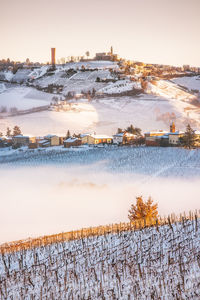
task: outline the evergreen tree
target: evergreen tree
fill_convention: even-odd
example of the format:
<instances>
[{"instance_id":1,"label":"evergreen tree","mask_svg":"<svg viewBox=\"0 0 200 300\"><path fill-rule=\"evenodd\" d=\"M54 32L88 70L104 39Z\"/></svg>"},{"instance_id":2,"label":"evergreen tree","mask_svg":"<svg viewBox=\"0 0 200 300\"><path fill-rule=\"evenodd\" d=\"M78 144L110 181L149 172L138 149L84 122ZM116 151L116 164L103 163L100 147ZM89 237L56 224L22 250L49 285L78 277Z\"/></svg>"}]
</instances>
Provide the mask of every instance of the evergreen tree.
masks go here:
<instances>
[{"instance_id":1,"label":"evergreen tree","mask_svg":"<svg viewBox=\"0 0 200 300\"><path fill-rule=\"evenodd\" d=\"M132 134L133 134L134 130L134 128L132 124L131 125L127 127L126 131Z\"/></svg>"},{"instance_id":2,"label":"evergreen tree","mask_svg":"<svg viewBox=\"0 0 200 300\"><path fill-rule=\"evenodd\" d=\"M16 125L15 127L14 125L13 132L13 136L21 135L22 133L20 127Z\"/></svg>"},{"instance_id":3,"label":"evergreen tree","mask_svg":"<svg viewBox=\"0 0 200 300\"><path fill-rule=\"evenodd\" d=\"M181 142L185 147L190 149L195 146L195 133L193 129L191 127L189 123L186 128L186 131L183 138L182 137Z\"/></svg>"},{"instance_id":4,"label":"evergreen tree","mask_svg":"<svg viewBox=\"0 0 200 300\"><path fill-rule=\"evenodd\" d=\"M126 131L132 134L136 135L141 136L141 129L136 127L134 127L131 123L131 125L127 127Z\"/></svg>"},{"instance_id":5,"label":"evergreen tree","mask_svg":"<svg viewBox=\"0 0 200 300\"><path fill-rule=\"evenodd\" d=\"M11 136L11 130L8 126L7 129L6 136L9 137Z\"/></svg>"},{"instance_id":6,"label":"evergreen tree","mask_svg":"<svg viewBox=\"0 0 200 300\"><path fill-rule=\"evenodd\" d=\"M140 197L136 197L136 205L132 204L129 213L128 217L131 222L139 220L145 220L147 221L152 220L156 220L158 217L158 209L157 211L158 206L157 204L153 204L153 201L150 196L147 201L143 201L143 199L141 195Z\"/></svg>"}]
</instances>

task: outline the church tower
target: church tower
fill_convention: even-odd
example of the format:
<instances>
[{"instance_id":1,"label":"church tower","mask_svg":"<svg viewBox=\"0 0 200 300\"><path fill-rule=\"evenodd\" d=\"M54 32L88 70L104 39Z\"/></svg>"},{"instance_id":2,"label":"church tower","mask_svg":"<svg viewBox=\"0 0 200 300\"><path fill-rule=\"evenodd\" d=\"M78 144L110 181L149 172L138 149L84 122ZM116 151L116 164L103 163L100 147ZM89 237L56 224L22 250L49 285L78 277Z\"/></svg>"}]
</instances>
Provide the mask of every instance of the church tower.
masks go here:
<instances>
[{"instance_id":1,"label":"church tower","mask_svg":"<svg viewBox=\"0 0 200 300\"><path fill-rule=\"evenodd\" d=\"M113 47L111 45L110 54L113 55Z\"/></svg>"},{"instance_id":2,"label":"church tower","mask_svg":"<svg viewBox=\"0 0 200 300\"><path fill-rule=\"evenodd\" d=\"M175 127L175 123L173 121L172 124L170 126L170 133L175 133L176 128Z\"/></svg>"}]
</instances>

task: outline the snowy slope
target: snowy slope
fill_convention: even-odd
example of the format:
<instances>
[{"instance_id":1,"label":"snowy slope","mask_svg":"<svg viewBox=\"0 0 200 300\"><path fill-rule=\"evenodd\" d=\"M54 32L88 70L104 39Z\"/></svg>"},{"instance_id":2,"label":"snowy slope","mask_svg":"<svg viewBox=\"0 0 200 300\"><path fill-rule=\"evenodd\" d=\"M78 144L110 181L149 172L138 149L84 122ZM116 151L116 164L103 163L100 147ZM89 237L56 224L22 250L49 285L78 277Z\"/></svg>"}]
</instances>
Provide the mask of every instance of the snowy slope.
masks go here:
<instances>
[{"instance_id":1,"label":"snowy slope","mask_svg":"<svg viewBox=\"0 0 200 300\"><path fill-rule=\"evenodd\" d=\"M147 83L146 94L140 94L140 97L110 97L113 95L141 88L140 82L133 82L129 80L119 80L113 83L96 82L96 78L105 79L111 79L113 75L110 73L109 68L118 68L117 63L92 61L84 63L69 63L64 66L58 66L56 70L49 76L47 76L47 66L36 69L27 76L30 78L35 78L32 83L41 87L46 87L51 84L63 85L63 95L73 91L77 93L85 92L94 90L99 94L105 93L104 98L98 99L94 99L90 102L83 105L79 102L76 102L76 108L68 109L64 112L47 111L16 117L0 119L0 131L5 131L7 127L17 124L22 127L23 131L34 135L54 134L65 134L68 129L73 132L81 133L88 132L94 132L105 134L112 134L116 132L117 128L125 128L132 123L144 131L163 129L167 131L172 120L175 121L178 130L185 130L186 125L190 123L193 128L200 129L200 108L192 104L196 100L196 96L186 91L170 81L162 80ZM28 91L28 87L24 88L17 87L16 92L9 89L0 94L0 106L7 106L7 108L16 107L19 109L24 109L31 108L36 106L45 105L44 101L51 102L52 95L39 92L30 88L32 96L26 96L26 91L23 95L19 93L20 89ZM88 70L83 72L79 70L83 64ZM76 72L68 73L66 72L73 67Z\"/></svg>"},{"instance_id":2,"label":"snowy slope","mask_svg":"<svg viewBox=\"0 0 200 300\"><path fill-rule=\"evenodd\" d=\"M152 83L148 83L148 86L146 91L151 94L151 93L164 97L168 99L176 99L184 101L187 101L196 99L196 97L178 87L177 85L169 81L165 80L159 80Z\"/></svg>"},{"instance_id":3,"label":"snowy slope","mask_svg":"<svg viewBox=\"0 0 200 300\"><path fill-rule=\"evenodd\" d=\"M5 84L1 83L0 84L0 93L4 92L6 89L6 88Z\"/></svg>"},{"instance_id":4,"label":"snowy slope","mask_svg":"<svg viewBox=\"0 0 200 300\"><path fill-rule=\"evenodd\" d=\"M35 89L23 86L16 86L12 87L12 86L7 88L5 88L1 94L0 92L0 107L5 106L8 111L11 107L15 107L19 110L29 109L35 107L43 106L48 105L51 101L53 95L49 94L39 91L35 90Z\"/></svg>"},{"instance_id":5,"label":"snowy slope","mask_svg":"<svg viewBox=\"0 0 200 300\"><path fill-rule=\"evenodd\" d=\"M178 84L187 88L190 90L198 90L200 93L200 76L195 76L193 77L182 77L173 79L173 82L176 84Z\"/></svg>"},{"instance_id":6,"label":"snowy slope","mask_svg":"<svg viewBox=\"0 0 200 300\"><path fill-rule=\"evenodd\" d=\"M35 86L39 85L41 87L46 87L51 84L60 85L64 86L63 87L63 93L64 95L68 93L69 91L73 91L79 94L82 90L87 91L92 91L92 89L98 90L103 87L107 85L103 83L97 83L96 80L98 76L101 79L109 79L113 78L110 73L108 69L103 69L84 71L85 72L76 69L78 68L73 69L77 72L76 73L70 76L65 72L69 69L69 66L64 68L61 67L56 70L51 76L42 76L37 78L33 81L33 85Z\"/></svg>"},{"instance_id":7,"label":"snowy slope","mask_svg":"<svg viewBox=\"0 0 200 300\"><path fill-rule=\"evenodd\" d=\"M152 227L136 231L126 231L115 234L109 234L101 236L93 236L83 239L59 243L0 256L0 291L1 299L11 300L30 299L89 299L110 300L116 299L123 300L127 299L131 300L162 299L168 300L177 299L191 299L198 300L200 293L200 266L199 262L200 246L200 221L191 221L187 220L182 223L157 227Z\"/></svg>"},{"instance_id":8,"label":"snowy slope","mask_svg":"<svg viewBox=\"0 0 200 300\"><path fill-rule=\"evenodd\" d=\"M141 84L139 82L135 82L128 80L119 80L115 83L112 83L103 88L98 90L98 93L113 94L122 93L128 91L130 91L134 89L141 89Z\"/></svg>"},{"instance_id":9,"label":"snowy slope","mask_svg":"<svg viewBox=\"0 0 200 300\"><path fill-rule=\"evenodd\" d=\"M164 129L162 130L169 130L169 126L172 120L174 120L178 130L184 130L189 121L193 128L200 129L200 116L199 109L195 107L191 104L180 100L168 99L162 97L150 95L140 95L140 97L106 97L83 103L78 101L71 105L71 110L63 111L58 112L54 111L46 111L29 115L25 115L18 117L14 117L0 120L0 131L5 131L8 126L12 126L13 123L17 124L21 127L23 131L35 135L44 135L50 132L53 134L65 134L68 129L73 133L96 132L99 134L112 134L116 133L117 128L125 128L131 124L140 128L144 131Z\"/></svg>"}]
</instances>

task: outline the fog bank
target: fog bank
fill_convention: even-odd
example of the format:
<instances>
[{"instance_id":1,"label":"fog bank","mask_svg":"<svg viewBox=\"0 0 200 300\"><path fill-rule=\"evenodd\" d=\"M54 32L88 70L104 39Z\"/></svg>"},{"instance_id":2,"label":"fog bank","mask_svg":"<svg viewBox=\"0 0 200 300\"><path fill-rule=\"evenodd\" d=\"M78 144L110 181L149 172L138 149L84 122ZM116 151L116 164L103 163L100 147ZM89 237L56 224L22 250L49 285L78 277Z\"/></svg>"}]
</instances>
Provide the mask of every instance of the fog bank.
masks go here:
<instances>
[{"instance_id":1,"label":"fog bank","mask_svg":"<svg viewBox=\"0 0 200 300\"><path fill-rule=\"evenodd\" d=\"M142 195L145 197L152 196L154 200L158 203L159 212L162 216L173 212L178 213L199 208L199 194L200 178L193 179L169 178L162 178L145 175L129 173L110 173L104 170L99 163L95 168L99 167L99 172L94 172L94 170L90 165L82 166L43 166L27 168L28 167L17 167L13 169L3 168L0 171L1 206L0 231L0 243L18 239L43 235L78 229L84 227L95 226L128 221L128 213L131 203L135 202L135 196Z\"/></svg>"}]
</instances>

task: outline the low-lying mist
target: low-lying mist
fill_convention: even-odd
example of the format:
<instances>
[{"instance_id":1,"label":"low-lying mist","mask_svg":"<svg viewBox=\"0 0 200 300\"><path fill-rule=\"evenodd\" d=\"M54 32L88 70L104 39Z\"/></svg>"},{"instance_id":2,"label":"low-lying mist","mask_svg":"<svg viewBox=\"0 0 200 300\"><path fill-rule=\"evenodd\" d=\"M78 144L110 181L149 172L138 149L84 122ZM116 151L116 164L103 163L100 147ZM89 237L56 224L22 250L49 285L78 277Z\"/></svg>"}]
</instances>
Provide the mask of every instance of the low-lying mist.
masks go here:
<instances>
[{"instance_id":1,"label":"low-lying mist","mask_svg":"<svg viewBox=\"0 0 200 300\"><path fill-rule=\"evenodd\" d=\"M141 175L130 173L110 173L102 168L100 164L94 168L99 168L99 172L94 172L94 170L90 165L76 166L43 166L27 168L28 167L17 167L12 169L4 167L0 171L1 208L0 227L0 243L8 241L78 229L84 227L95 226L128 221L128 213L131 203L135 202L135 197L139 195L146 197L151 196L158 204L159 212L162 216L173 212L177 213L192 210L199 208L199 194L200 178L193 179L169 178L153 178L147 175Z\"/></svg>"}]
</instances>

